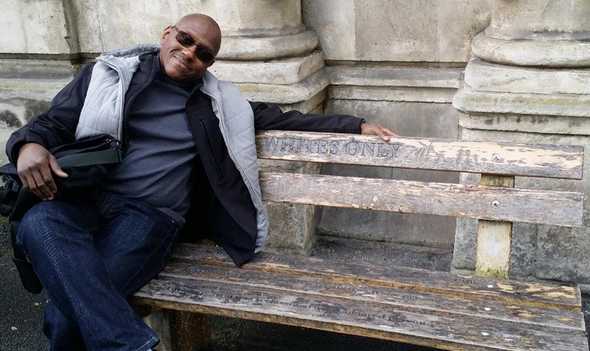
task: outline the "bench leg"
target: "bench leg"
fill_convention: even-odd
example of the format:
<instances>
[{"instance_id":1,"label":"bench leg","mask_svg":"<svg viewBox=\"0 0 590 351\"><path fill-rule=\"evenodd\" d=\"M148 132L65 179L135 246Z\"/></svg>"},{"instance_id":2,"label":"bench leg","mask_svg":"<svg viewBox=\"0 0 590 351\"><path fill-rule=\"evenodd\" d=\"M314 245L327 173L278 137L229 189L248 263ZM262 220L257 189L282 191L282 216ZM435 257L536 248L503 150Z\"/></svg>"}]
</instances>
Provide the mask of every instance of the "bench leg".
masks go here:
<instances>
[{"instance_id":1,"label":"bench leg","mask_svg":"<svg viewBox=\"0 0 590 351\"><path fill-rule=\"evenodd\" d=\"M160 343L157 348L158 351L171 351L173 350L171 342L170 311L164 310L153 310L148 316L144 317L144 322L151 328L156 332L160 339Z\"/></svg>"},{"instance_id":2,"label":"bench leg","mask_svg":"<svg viewBox=\"0 0 590 351\"><path fill-rule=\"evenodd\" d=\"M186 312L166 310L155 310L143 320L157 333L160 338L160 343L157 348L157 351L195 351L206 350L209 345L210 339L210 331L207 316L201 314Z\"/></svg>"},{"instance_id":3,"label":"bench leg","mask_svg":"<svg viewBox=\"0 0 590 351\"><path fill-rule=\"evenodd\" d=\"M173 351L194 351L205 350L209 347L210 339L210 330L207 316L202 314L188 312L174 311L173 314L170 331L172 340Z\"/></svg>"}]
</instances>

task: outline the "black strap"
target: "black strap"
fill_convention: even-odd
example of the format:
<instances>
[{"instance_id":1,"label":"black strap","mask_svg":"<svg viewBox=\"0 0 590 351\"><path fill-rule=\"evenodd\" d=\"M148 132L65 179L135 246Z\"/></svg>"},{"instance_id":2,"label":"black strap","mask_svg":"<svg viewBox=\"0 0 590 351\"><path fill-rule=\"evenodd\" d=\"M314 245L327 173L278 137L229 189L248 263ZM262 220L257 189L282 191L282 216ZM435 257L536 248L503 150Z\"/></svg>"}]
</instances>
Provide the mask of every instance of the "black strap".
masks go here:
<instances>
[{"instance_id":1,"label":"black strap","mask_svg":"<svg viewBox=\"0 0 590 351\"><path fill-rule=\"evenodd\" d=\"M57 160L60 167L65 168L80 167L96 165L103 164L107 164L116 163L121 161L121 151L116 149L107 149L109 150L104 150L84 153L67 155L62 157Z\"/></svg>"}]
</instances>

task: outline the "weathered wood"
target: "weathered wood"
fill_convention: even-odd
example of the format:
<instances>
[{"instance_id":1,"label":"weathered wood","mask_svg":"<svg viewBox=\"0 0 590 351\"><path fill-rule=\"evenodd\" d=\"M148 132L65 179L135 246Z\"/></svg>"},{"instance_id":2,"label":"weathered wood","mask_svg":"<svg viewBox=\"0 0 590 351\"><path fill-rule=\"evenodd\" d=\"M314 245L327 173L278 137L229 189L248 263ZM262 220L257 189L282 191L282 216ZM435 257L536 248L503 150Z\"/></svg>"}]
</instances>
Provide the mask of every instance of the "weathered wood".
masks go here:
<instances>
[{"instance_id":1,"label":"weathered wood","mask_svg":"<svg viewBox=\"0 0 590 351\"><path fill-rule=\"evenodd\" d=\"M394 306L353 300L337 297L329 297L235 284L231 281L215 282L191 279L161 277L151 282L137 294L140 302L159 305L172 309L186 310L275 323L300 326L317 329L404 342L452 350L458 349L473 350L541 350L562 351L587 350L586 336L583 330L476 317L462 314L460 318L446 312L429 310L425 313L418 308L407 306Z\"/></svg>"},{"instance_id":2,"label":"weathered wood","mask_svg":"<svg viewBox=\"0 0 590 351\"><path fill-rule=\"evenodd\" d=\"M257 134L257 146L259 158L285 160L294 160L324 163L336 163L452 171L513 175L581 179L583 167L583 146L551 145L532 145L509 143L479 142L398 137L387 143L375 136L284 131L268 131Z\"/></svg>"},{"instance_id":3,"label":"weathered wood","mask_svg":"<svg viewBox=\"0 0 590 351\"><path fill-rule=\"evenodd\" d=\"M508 278L510 264L512 233L512 222L489 221L480 219L478 225L476 253L476 274L484 276L488 276L502 278ZM485 174L481 175L480 185L487 186L513 188L515 179L509 176L500 176Z\"/></svg>"},{"instance_id":4,"label":"weathered wood","mask_svg":"<svg viewBox=\"0 0 590 351\"><path fill-rule=\"evenodd\" d=\"M373 286L391 287L409 291L431 292L453 296L466 296L471 299L475 299L505 301L510 304L547 308L553 307L576 312L581 311L581 300L578 287L566 284L526 282L510 280L502 280L473 276L461 276L444 272L402 267L384 267L358 263L349 263L346 259L329 261L315 257L295 256L262 252L251 262L243 266L240 271L252 270L270 272L276 274L300 274L305 276L334 277L351 282L351 284L369 284ZM177 246L173 253L173 258L188 260L196 266L203 265L216 265L231 269L236 267L222 250L211 245L182 244Z\"/></svg>"},{"instance_id":5,"label":"weathered wood","mask_svg":"<svg viewBox=\"0 0 590 351\"><path fill-rule=\"evenodd\" d=\"M469 217L490 220L513 221L570 226L582 226L583 202L583 194L575 192L552 191L504 188L442 183L430 183L398 180L301 174L275 173L262 173L261 178L263 197L266 201L366 209L406 213L418 213L460 217Z\"/></svg>"},{"instance_id":6,"label":"weathered wood","mask_svg":"<svg viewBox=\"0 0 590 351\"><path fill-rule=\"evenodd\" d=\"M299 272L286 271L278 273L274 271L235 269L216 265L202 264L185 260L173 260L159 276L172 279L176 277L184 279L194 279L211 282L228 282L252 287L271 288L277 291L281 290L287 293L308 293L328 298L339 297L357 301L379 302L394 308L398 306L411 306L427 311L447 311L458 316L467 315L536 324L548 325L583 330L582 315L580 311L575 312L554 307L538 307L483 298L475 293L459 295L422 291L410 288L403 289L392 286L384 286L378 282L362 281L336 274L323 276L310 275Z\"/></svg>"}]
</instances>

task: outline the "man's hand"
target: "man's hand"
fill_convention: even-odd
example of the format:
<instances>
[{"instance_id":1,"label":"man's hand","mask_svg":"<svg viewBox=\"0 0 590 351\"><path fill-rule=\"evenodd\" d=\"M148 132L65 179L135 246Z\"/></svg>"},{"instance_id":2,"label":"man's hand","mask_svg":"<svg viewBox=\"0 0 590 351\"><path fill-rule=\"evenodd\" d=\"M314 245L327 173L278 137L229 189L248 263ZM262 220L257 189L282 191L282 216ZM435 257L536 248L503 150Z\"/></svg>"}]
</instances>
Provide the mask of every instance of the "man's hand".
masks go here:
<instances>
[{"instance_id":1,"label":"man's hand","mask_svg":"<svg viewBox=\"0 0 590 351\"><path fill-rule=\"evenodd\" d=\"M361 124L361 134L366 135L376 135L382 138L384 141L389 142L391 138L397 136L393 131L378 124L366 123L366 122Z\"/></svg>"},{"instance_id":2,"label":"man's hand","mask_svg":"<svg viewBox=\"0 0 590 351\"><path fill-rule=\"evenodd\" d=\"M57 192L57 187L53 178L53 174L63 178L68 176L61 168L58 164L56 158L44 147L35 143L27 143L20 148L17 163L17 172L20 179L24 186L41 199L46 200L52 200Z\"/></svg>"}]
</instances>

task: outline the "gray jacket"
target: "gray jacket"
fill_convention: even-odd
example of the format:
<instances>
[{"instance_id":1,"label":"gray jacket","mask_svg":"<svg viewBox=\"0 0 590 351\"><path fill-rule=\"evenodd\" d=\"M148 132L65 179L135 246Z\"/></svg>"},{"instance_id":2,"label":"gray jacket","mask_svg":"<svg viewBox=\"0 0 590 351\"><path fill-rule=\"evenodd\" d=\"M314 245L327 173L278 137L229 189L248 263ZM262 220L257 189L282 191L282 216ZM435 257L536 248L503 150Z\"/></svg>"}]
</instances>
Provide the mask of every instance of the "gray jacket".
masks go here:
<instances>
[{"instance_id":1,"label":"gray jacket","mask_svg":"<svg viewBox=\"0 0 590 351\"><path fill-rule=\"evenodd\" d=\"M220 122L220 129L230 157L238 170L248 190L253 203L257 211L257 227L256 252L260 252L265 244L268 233L268 216L262 200L259 178L255 139L254 115L251 106L241 95L238 88L234 85L228 82L218 80L212 73L206 72L201 90L205 94L211 98L213 111ZM160 47L151 45L144 45L133 48L109 52L102 55L96 59L88 89L76 131L76 139L88 136L105 133L122 140L124 101L131 80L139 65L139 56L146 53L158 51Z\"/></svg>"}]
</instances>

